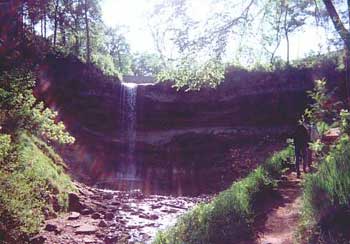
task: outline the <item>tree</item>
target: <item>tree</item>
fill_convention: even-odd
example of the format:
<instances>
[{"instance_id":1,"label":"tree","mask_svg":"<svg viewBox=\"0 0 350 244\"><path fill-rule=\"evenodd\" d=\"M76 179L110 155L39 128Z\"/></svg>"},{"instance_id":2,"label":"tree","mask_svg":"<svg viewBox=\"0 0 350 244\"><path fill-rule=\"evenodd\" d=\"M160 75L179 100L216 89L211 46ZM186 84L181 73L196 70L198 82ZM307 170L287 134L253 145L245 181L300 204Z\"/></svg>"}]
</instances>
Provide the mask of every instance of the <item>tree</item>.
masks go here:
<instances>
[{"instance_id":1,"label":"tree","mask_svg":"<svg viewBox=\"0 0 350 244\"><path fill-rule=\"evenodd\" d=\"M344 44L345 52L346 75L346 80L348 105L350 106L350 84L349 86L350 78L350 66L349 68L350 60L350 33L349 29L346 28L344 22L341 18L332 1L330 0L323 0L324 5L331 20L333 24L335 29L341 38ZM350 1L348 0L347 3L347 22L350 23Z\"/></svg>"},{"instance_id":2,"label":"tree","mask_svg":"<svg viewBox=\"0 0 350 244\"><path fill-rule=\"evenodd\" d=\"M86 39L86 59L89 64L91 60L91 54L90 37L90 33L89 20L88 15L89 7L87 1L88 0L85 0L84 5L84 17L85 21Z\"/></svg>"},{"instance_id":3,"label":"tree","mask_svg":"<svg viewBox=\"0 0 350 244\"><path fill-rule=\"evenodd\" d=\"M121 26L117 26L113 28L106 28L105 33L105 44L107 53L112 57L115 68L122 74L128 74L131 72L131 68L132 56L130 46L126 39L125 34L125 28Z\"/></svg>"},{"instance_id":4,"label":"tree","mask_svg":"<svg viewBox=\"0 0 350 244\"><path fill-rule=\"evenodd\" d=\"M155 54L149 53L137 53L133 56L131 68L134 75L143 76L155 76L160 73L163 67L162 62L159 56Z\"/></svg>"}]
</instances>

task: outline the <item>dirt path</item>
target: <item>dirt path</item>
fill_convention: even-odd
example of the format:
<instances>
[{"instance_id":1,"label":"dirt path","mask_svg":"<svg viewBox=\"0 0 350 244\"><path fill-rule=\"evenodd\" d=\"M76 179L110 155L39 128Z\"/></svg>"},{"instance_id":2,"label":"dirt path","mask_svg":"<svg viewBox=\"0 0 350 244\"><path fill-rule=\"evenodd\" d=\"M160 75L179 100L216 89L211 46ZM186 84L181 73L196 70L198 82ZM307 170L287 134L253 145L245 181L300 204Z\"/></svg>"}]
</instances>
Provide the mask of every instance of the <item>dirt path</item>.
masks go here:
<instances>
[{"instance_id":1,"label":"dirt path","mask_svg":"<svg viewBox=\"0 0 350 244\"><path fill-rule=\"evenodd\" d=\"M275 200L270 202L269 207L265 213L265 218L260 225L257 243L260 244L293 244L295 239L294 237L294 233L297 227L299 217L300 213L301 201L301 194L300 179L297 178L295 173L290 173L283 177L283 180L277 189L276 196Z\"/></svg>"}]
</instances>

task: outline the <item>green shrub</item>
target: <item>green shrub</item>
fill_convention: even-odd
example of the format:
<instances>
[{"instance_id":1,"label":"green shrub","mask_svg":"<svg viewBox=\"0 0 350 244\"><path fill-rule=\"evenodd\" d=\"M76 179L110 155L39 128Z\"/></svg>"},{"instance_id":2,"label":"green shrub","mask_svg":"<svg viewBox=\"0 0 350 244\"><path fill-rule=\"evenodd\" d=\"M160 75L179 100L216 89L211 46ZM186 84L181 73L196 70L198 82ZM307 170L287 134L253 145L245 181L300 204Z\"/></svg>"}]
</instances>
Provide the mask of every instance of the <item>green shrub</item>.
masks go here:
<instances>
[{"instance_id":1,"label":"green shrub","mask_svg":"<svg viewBox=\"0 0 350 244\"><path fill-rule=\"evenodd\" d=\"M274 187L283 170L294 154L293 148L290 146L285 149L277 153L243 179L235 183L228 189L222 192L209 203L199 205L179 219L176 225L163 232L159 232L154 242L156 244L213 244L218 243L222 244L235 243L240 243L249 240L254 237L252 227L255 211L254 204L262 193Z\"/></svg>"},{"instance_id":2,"label":"green shrub","mask_svg":"<svg viewBox=\"0 0 350 244\"><path fill-rule=\"evenodd\" d=\"M57 165L35 145L34 140L40 140L22 132L14 143L14 150L12 153L11 161L6 163L12 167L0 167L0 238L6 239L15 242L23 235L29 235L37 232L44 218L44 209L53 213L51 202L56 201L61 211L67 208L67 193L74 190L71 180L64 172L61 167Z\"/></svg>"},{"instance_id":3,"label":"green shrub","mask_svg":"<svg viewBox=\"0 0 350 244\"><path fill-rule=\"evenodd\" d=\"M2 134L0 132L0 162L7 156L11 148L11 139L10 135Z\"/></svg>"},{"instance_id":4,"label":"green shrub","mask_svg":"<svg viewBox=\"0 0 350 244\"><path fill-rule=\"evenodd\" d=\"M321 243L321 239L327 243L342 243L341 230L343 227L350 226L350 221L348 218L344 223L341 219L345 216L349 216L350 210L350 141L348 136L344 135L339 140L335 146L331 150L320 162L317 173L312 174L307 176L304 184L303 201L303 211L299 234L304 241L315 243Z\"/></svg>"}]
</instances>

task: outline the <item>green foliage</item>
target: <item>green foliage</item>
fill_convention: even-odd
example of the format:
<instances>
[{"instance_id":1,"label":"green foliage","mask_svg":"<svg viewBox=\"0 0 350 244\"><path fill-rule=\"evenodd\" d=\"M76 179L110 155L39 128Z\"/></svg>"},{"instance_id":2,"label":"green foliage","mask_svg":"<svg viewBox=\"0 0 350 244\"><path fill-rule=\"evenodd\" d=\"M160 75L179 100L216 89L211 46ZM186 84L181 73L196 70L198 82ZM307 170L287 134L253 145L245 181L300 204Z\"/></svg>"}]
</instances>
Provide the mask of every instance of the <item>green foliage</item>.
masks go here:
<instances>
[{"instance_id":1,"label":"green foliage","mask_svg":"<svg viewBox=\"0 0 350 244\"><path fill-rule=\"evenodd\" d=\"M32 74L25 70L12 70L14 71L4 73L0 78L0 112L6 116L0 117L0 123L7 131L15 131L21 129L26 129L39 136L43 136L45 138L62 144L74 142L74 138L66 132L64 124L61 122L56 123L55 119L57 116L57 112L45 107L43 103L37 101L32 92L32 87L36 84Z\"/></svg>"},{"instance_id":2,"label":"green foliage","mask_svg":"<svg viewBox=\"0 0 350 244\"><path fill-rule=\"evenodd\" d=\"M52 213L52 206L49 204L56 200L59 207L63 210L67 208L67 192L74 191L74 187L71 182L70 178L66 175L61 167L56 165L53 161L38 148L34 142L40 140L23 132L20 133L16 142L12 144L13 150L10 160L5 163L11 167L4 167L4 163L0 168L0 214L1 218L0 231L0 235L10 240L18 242L21 235L27 235L37 232L44 218L43 210L46 209Z\"/></svg>"},{"instance_id":3,"label":"green foliage","mask_svg":"<svg viewBox=\"0 0 350 244\"><path fill-rule=\"evenodd\" d=\"M185 59L180 64L176 64L174 68L165 69L158 74L157 79L158 81L162 81L171 80L175 81L175 87L180 88L185 86L189 89L198 90L203 86L216 87L224 78L225 67L222 64L215 60L210 60L204 63L199 63L193 60Z\"/></svg>"},{"instance_id":4,"label":"green foliage","mask_svg":"<svg viewBox=\"0 0 350 244\"><path fill-rule=\"evenodd\" d=\"M0 134L0 163L7 156L11 148L11 139L10 135L2 134Z\"/></svg>"},{"instance_id":5,"label":"green foliage","mask_svg":"<svg viewBox=\"0 0 350 244\"><path fill-rule=\"evenodd\" d=\"M277 153L256 169L245 178L235 183L228 189L222 192L209 203L199 205L179 219L176 225L165 231L159 232L154 243L157 244L189 244L218 243L222 244L229 243L242 243L254 237L251 225L254 219L256 202L261 194L273 188L288 162L293 158L294 149L290 146L285 149Z\"/></svg>"},{"instance_id":6,"label":"green foliage","mask_svg":"<svg viewBox=\"0 0 350 244\"><path fill-rule=\"evenodd\" d=\"M350 209L350 141L348 135L343 135L339 140L335 146L320 162L317 173L308 175L304 184L303 201L303 213L300 228L300 232L301 238L306 238L306 241L313 243L321 243L322 239L326 243L342 243L340 235L342 234L340 225L349 226L349 221L345 222L340 222L341 216L346 216ZM335 242L329 242L336 240Z\"/></svg>"},{"instance_id":7,"label":"green foliage","mask_svg":"<svg viewBox=\"0 0 350 244\"><path fill-rule=\"evenodd\" d=\"M131 66L132 72L134 75L141 76L155 76L159 73L160 73L163 67L160 57L154 54L148 53L138 53L134 55L133 54L133 58Z\"/></svg>"},{"instance_id":8,"label":"green foliage","mask_svg":"<svg viewBox=\"0 0 350 244\"><path fill-rule=\"evenodd\" d=\"M338 101L334 101L333 94L332 92L329 92L326 86L326 80L322 79L323 80L315 80L313 90L308 92L309 96L313 99L313 104L311 104L310 108L305 110L304 116L312 122L316 124L320 125L319 122L324 124L325 123L329 125L333 123L335 119L337 119L340 109L342 104Z\"/></svg>"},{"instance_id":9,"label":"green foliage","mask_svg":"<svg viewBox=\"0 0 350 244\"><path fill-rule=\"evenodd\" d=\"M340 128L343 133L350 134L350 112L348 110L342 109L340 112L340 118L339 125L340 123Z\"/></svg>"}]
</instances>

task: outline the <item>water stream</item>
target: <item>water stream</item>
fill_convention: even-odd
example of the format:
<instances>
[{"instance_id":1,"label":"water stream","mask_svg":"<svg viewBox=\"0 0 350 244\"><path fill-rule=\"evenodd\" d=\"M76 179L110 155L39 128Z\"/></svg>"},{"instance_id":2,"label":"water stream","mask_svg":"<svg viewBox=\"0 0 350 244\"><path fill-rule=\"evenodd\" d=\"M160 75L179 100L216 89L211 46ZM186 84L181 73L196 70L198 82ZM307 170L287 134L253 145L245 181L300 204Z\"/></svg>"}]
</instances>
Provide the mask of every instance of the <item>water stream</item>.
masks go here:
<instances>
[{"instance_id":1,"label":"water stream","mask_svg":"<svg viewBox=\"0 0 350 244\"><path fill-rule=\"evenodd\" d=\"M136 106L137 88L137 84L133 83L122 83L121 90L120 102L121 120L120 122L121 126L120 130L124 148L123 158L123 162L121 162L117 178L119 178L121 184L128 184L124 187L131 188L136 182L141 180L137 175L137 168L135 155L136 135L136 120L137 112Z\"/></svg>"}]
</instances>

